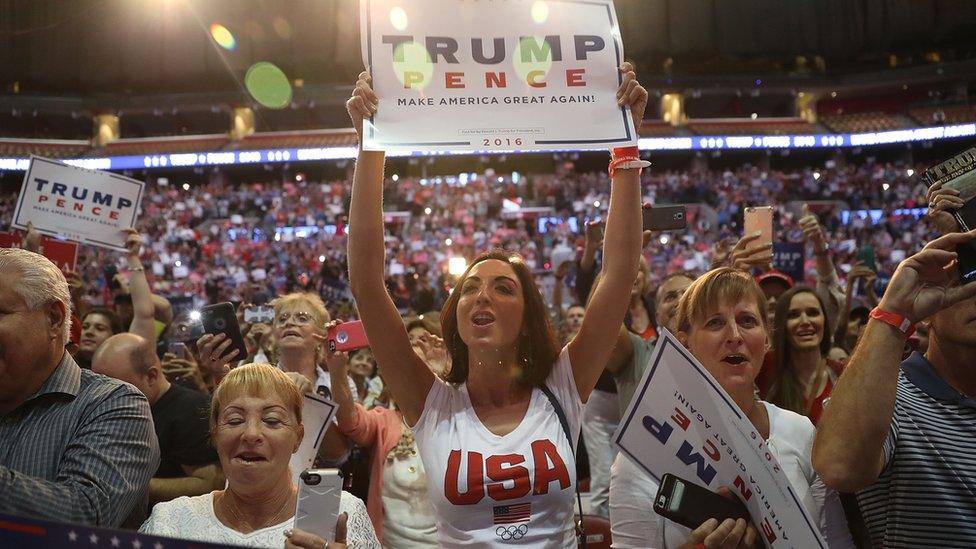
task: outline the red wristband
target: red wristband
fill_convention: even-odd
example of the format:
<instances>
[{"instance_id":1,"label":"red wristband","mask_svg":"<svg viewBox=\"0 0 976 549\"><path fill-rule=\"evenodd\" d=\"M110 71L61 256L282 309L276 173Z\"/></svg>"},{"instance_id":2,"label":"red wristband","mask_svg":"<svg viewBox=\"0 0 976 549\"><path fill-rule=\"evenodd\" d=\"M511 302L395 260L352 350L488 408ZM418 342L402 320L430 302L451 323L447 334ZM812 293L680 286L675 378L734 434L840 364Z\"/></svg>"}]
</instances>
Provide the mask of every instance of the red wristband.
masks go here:
<instances>
[{"instance_id":1,"label":"red wristband","mask_svg":"<svg viewBox=\"0 0 976 549\"><path fill-rule=\"evenodd\" d=\"M629 156L615 157L610 163L608 169L609 174L611 178L613 178L616 170L623 164L634 162L640 162L640 158L635 155L631 157Z\"/></svg>"},{"instance_id":2,"label":"red wristband","mask_svg":"<svg viewBox=\"0 0 976 549\"><path fill-rule=\"evenodd\" d=\"M895 313L883 310L879 307L875 307L869 314L870 317L885 323L893 327L903 334L906 338L910 338L914 333L916 329L915 325L910 320L903 316Z\"/></svg>"},{"instance_id":3,"label":"red wristband","mask_svg":"<svg viewBox=\"0 0 976 549\"><path fill-rule=\"evenodd\" d=\"M639 158L639 150L637 146L632 146L628 147L616 147L611 149L611 156L613 160L624 157L632 157Z\"/></svg>"}]
</instances>

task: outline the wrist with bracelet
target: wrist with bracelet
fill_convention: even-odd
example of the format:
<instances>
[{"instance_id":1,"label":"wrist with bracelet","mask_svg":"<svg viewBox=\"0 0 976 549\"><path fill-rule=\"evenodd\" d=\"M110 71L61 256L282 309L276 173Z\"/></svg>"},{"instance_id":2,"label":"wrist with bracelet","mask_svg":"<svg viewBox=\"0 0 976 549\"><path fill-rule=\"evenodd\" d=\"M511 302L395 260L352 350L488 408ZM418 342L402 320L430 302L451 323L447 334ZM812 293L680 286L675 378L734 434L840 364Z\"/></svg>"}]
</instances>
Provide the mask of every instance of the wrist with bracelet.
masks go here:
<instances>
[{"instance_id":1,"label":"wrist with bracelet","mask_svg":"<svg viewBox=\"0 0 976 549\"><path fill-rule=\"evenodd\" d=\"M884 309L879 305L869 313L869 317L891 326L900 332L907 339L913 335L916 329L916 325L909 319L905 316Z\"/></svg>"},{"instance_id":2,"label":"wrist with bracelet","mask_svg":"<svg viewBox=\"0 0 976 549\"><path fill-rule=\"evenodd\" d=\"M640 159L638 146L632 146L630 147L616 147L611 150L611 161L608 167L608 171L611 178L614 177L616 170L621 169L636 169L640 170L651 165L650 162Z\"/></svg>"}]
</instances>

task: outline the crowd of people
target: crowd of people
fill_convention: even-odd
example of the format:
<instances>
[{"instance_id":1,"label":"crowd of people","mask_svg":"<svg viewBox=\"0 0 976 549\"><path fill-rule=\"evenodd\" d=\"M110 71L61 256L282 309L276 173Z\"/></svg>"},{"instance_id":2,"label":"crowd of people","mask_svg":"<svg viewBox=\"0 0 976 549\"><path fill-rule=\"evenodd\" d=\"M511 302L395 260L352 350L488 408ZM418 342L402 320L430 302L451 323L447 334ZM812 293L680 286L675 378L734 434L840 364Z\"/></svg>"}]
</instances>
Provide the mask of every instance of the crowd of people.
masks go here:
<instances>
[{"instance_id":1,"label":"crowd of people","mask_svg":"<svg viewBox=\"0 0 976 549\"><path fill-rule=\"evenodd\" d=\"M0 251L0 513L141 530L149 534L257 547L577 546L580 480L589 477L587 514L606 518L615 547L760 547L763 533L746 519L715 517L697 525L680 525L651 511L659 483L611 445L611 437L632 399L663 328L669 330L722 387L765 441L829 547L964 547L976 545L976 471L969 446L976 429L976 379L966 357L976 352L976 283L959 284L954 249L976 238L976 232L960 232L951 212L963 205L956 191L923 184L912 167L870 163L781 172L746 166L723 172L655 172L632 150L615 150L608 174L479 175L424 181L385 173L383 152L360 151L351 182L177 186L148 185L138 226L127 231L126 253L84 247L75 271L64 273L38 253L39 234L29 227L23 248ZM343 469L345 480L334 542L294 527L298 491L289 462L307 434L302 403L307 392L337 404L336 420L325 430L314 464ZM805 256L798 278L777 270L773 244L753 245L757 235L742 233L741 212L746 205L774 205L777 241L798 243ZM236 304L246 353L226 333L203 333L189 311L226 300ZM688 230L670 233L641 231L642 204L688 203ZM357 132L380 104L364 72L346 106ZM370 344L347 353L331 345L326 333L351 319L361 321ZM627 65L618 97L639 124L648 96ZM552 207L551 220L504 217L509 205ZM0 198L0 225L8 227L14 199ZM464 272L448 272L447 262L464 257ZM248 318L256 306L270 308L268 318ZM411 214L387 219L383 209Z\"/></svg>"}]
</instances>

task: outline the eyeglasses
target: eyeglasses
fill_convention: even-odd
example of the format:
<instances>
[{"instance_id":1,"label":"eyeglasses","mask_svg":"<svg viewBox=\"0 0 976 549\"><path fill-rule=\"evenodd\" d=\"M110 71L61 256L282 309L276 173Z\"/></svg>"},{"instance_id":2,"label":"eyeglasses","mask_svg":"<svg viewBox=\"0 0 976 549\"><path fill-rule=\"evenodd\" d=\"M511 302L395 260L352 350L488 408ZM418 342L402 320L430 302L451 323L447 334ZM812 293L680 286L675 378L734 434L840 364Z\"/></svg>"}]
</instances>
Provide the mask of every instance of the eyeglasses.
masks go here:
<instances>
[{"instance_id":1,"label":"eyeglasses","mask_svg":"<svg viewBox=\"0 0 976 549\"><path fill-rule=\"evenodd\" d=\"M299 325L306 325L311 323L315 320L315 316L307 312L299 312L295 313L281 313L274 321L276 325L284 325L290 320Z\"/></svg>"}]
</instances>

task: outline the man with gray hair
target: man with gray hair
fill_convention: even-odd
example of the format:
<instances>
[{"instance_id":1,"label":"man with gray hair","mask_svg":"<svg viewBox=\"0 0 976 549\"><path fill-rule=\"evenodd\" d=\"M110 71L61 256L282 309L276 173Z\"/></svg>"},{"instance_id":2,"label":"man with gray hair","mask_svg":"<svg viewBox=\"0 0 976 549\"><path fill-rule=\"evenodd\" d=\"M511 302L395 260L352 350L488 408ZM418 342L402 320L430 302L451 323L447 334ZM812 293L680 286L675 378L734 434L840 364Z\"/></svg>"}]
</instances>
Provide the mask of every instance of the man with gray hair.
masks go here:
<instances>
[{"instance_id":1,"label":"man with gray hair","mask_svg":"<svg viewBox=\"0 0 976 549\"><path fill-rule=\"evenodd\" d=\"M19 249L0 249L0 513L101 526L120 526L135 510L132 521L145 514L146 489L159 461L159 451L147 399L131 385L81 369L64 349L70 333L70 295L65 277L55 265L39 254Z\"/></svg>"}]
</instances>

